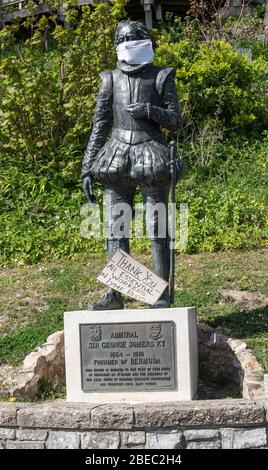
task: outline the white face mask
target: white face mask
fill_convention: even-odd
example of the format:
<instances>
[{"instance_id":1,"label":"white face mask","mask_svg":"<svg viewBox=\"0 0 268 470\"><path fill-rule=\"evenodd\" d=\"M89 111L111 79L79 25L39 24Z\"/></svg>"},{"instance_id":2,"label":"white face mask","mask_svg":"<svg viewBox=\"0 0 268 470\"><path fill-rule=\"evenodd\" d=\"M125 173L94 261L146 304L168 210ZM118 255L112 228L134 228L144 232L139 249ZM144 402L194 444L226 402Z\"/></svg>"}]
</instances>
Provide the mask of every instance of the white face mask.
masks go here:
<instances>
[{"instance_id":1,"label":"white face mask","mask_svg":"<svg viewBox=\"0 0 268 470\"><path fill-rule=\"evenodd\" d=\"M139 64L150 63L154 56L154 52L152 47L152 43L150 39L145 40L127 41L119 44L116 48L117 56L119 61L124 61L130 64Z\"/></svg>"}]
</instances>

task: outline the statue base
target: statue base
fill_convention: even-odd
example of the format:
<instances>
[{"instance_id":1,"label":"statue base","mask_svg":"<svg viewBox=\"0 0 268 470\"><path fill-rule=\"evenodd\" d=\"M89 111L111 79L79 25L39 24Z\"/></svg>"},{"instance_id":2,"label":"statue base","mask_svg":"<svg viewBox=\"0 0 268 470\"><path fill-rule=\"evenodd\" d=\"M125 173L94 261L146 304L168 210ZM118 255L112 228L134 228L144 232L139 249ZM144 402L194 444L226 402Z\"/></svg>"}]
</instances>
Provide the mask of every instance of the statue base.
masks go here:
<instances>
[{"instance_id":1,"label":"statue base","mask_svg":"<svg viewBox=\"0 0 268 470\"><path fill-rule=\"evenodd\" d=\"M78 402L103 403L158 402L196 399L198 383L198 353L196 316L194 307L188 308L150 309L128 310L88 311L65 312L64 317L65 349L67 401Z\"/></svg>"}]
</instances>

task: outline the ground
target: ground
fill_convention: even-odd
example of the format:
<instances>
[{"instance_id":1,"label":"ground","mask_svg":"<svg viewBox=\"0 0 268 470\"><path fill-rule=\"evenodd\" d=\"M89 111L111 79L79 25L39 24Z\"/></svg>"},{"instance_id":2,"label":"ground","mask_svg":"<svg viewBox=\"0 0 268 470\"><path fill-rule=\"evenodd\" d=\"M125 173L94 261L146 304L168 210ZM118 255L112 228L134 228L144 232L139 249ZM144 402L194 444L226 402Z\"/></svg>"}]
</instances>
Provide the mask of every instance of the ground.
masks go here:
<instances>
[{"instance_id":1,"label":"ground","mask_svg":"<svg viewBox=\"0 0 268 470\"><path fill-rule=\"evenodd\" d=\"M0 268L0 363L19 364L29 352L45 341L48 335L63 328L63 311L85 309L88 303L97 300L106 288L95 280L105 261L104 255L88 253L71 261L54 261L33 266L19 266L15 268ZM229 329L233 337L241 338L251 347L264 368L268 373L268 309L267 305L268 291L267 277L268 271L268 250L237 252L207 253L194 255L178 254L176 260L176 289L175 306L187 306L196 305L198 320L209 324L214 327L223 326ZM133 253L136 258L150 267L150 256ZM140 303L128 299L126 308L143 307Z\"/></svg>"}]
</instances>

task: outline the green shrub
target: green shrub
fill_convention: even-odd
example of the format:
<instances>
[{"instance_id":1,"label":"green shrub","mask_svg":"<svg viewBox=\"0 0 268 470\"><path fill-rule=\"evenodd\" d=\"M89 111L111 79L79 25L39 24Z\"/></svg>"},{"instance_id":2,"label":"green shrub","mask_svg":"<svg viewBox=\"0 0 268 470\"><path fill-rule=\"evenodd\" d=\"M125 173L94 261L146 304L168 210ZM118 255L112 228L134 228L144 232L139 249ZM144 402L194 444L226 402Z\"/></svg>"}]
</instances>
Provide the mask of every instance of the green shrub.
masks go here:
<instances>
[{"instance_id":1,"label":"green shrub","mask_svg":"<svg viewBox=\"0 0 268 470\"><path fill-rule=\"evenodd\" d=\"M84 6L78 22L78 10L72 5L67 8L67 18L71 27L64 28L53 13L36 21L34 16L28 18L24 24L33 34L24 42L15 38L19 27L15 24L0 31L0 250L0 264L30 262L49 258L74 257L76 253L86 250L102 250L102 240L86 240L80 237L80 206L86 202L81 189L80 174L81 162L92 123L99 81L99 71L115 66L114 33L117 22L123 17L126 0L115 0L109 3L96 3L95 7ZM185 121L184 129L178 136L180 150L188 165L187 177L178 185L178 201L189 203L190 217L188 252L259 246L265 243L265 217L267 137L263 137L263 130L267 129L268 117L267 76L268 72L265 47L256 46L251 63L235 49L239 44L233 45L221 40L210 39L201 41L198 24L188 18L184 21L176 19L156 31L158 46L155 63L164 66L176 66L176 83ZM148 242L139 239L133 242L139 249L148 250ZM102 198L102 190L97 188L98 198Z\"/></svg>"},{"instance_id":2,"label":"green shrub","mask_svg":"<svg viewBox=\"0 0 268 470\"><path fill-rule=\"evenodd\" d=\"M65 28L57 22L55 15L43 16L36 22L34 17L29 17L24 24L33 31L32 36L22 43L16 39L17 25L0 30L0 163L2 171L11 166L24 173L28 172L39 175L61 174L68 181L74 182L79 176L81 161L91 127L99 81L99 71L115 66L114 33L118 19L123 17L126 0L114 0L111 4L97 3L94 10L89 6L85 6L78 22L76 8L70 5L66 12L71 28ZM216 119L221 126L245 132L260 132L268 126L268 103L267 88L268 78L267 55L258 53L251 64L231 45L223 41L213 40L206 42L199 41L195 21L173 21L173 25L163 26L157 33L158 48L155 64L176 66L176 81L183 112L187 134L205 125L208 119Z\"/></svg>"},{"instance_id":3,"label":"green shrub","mask_svg":"<svg viewBox=\"0 0 268 470\"><path fill-rule=\"evenodd\" d=\"M262 131L268 128L268 96L266 92L268 81L268 69L267 58L259 57L250 63L247 58L242 55L229 44L223 41L213 40L209 43L193 43L191 39L184 39L176 43L166 41L166 36L158 38L159 47L157 51L157 65L177 66L176 77L177 87L183 111L185 122L193 130L202 126L210 119L216 119L222 126L244 132Z\"/></svg>"},{"instance_id":4,"label":"green shrub","mask_svg":"<svg viewBox=\"0 0 268 470\"><path fill-rule=\"evenodd\" d=\"M31 263L43 259L66 257L72 257L75 253L91 249L101 249L102 245L101 241L96 239L86 240L80 236L80 224L82 220L80 213L81 205L85 203L80 186L66 187L63 178L49 178L33 176L26 174L17 175L17 180L13 174L4 180L9 194L2 193L0 201L2 205L0 215L0 263L5 263L11 260L16 263L25 262Z\"/></svg>"},{"instance_id":5,"label":"green shrub","mask_svg":"<svg viewBox=\"0 0 268 470\"><path fill-rule=\"evenodd\" d=\"M92 123L96 97L100 79L99 74L103 69L113 67L115 62L114 33L117 22L123 16L126 0L113 0L111 4L97 3L93 9L86 5L78 23L76 17L77 10L73 7L67 8L67 19L72 27L66 28L57 22L55 15L43 16L37 23L31 16L23 23L33 30L33 35L24 42L20 42L16 39L17 25L0 29L0 99L1 103L0 118L0 168L12 166L21 171L40 175L60 174L67 178L78 178L82 155L85 148Z\"/></svg>"},{"instance_id":6,"label":"green shrub","mask_svg":"<svg viewBox=\"0 0 268 470\"><path fill-rule=\"evenodd\" d=\"M200 145L196 144L194 151L188 143L180 145L180 151L189 168L187 175L177 186L177 203L189 203L189 239L187 252L210 251L238 248L249 248L265 245L266 234L267 180L267 166L268 138L262 142L256 141L249 143L240 139L240 149L235 142L223 143L218 142L207 151L211 154L211 160L203 164L200 158L200 153L206 153L207 147L200 149ZM45 259L68 257L73 258L77 252L103 250L103 239L83 239L80 234L80 225L83 220L80 209L85 200L80 185L66 187L64 178L48 178L16 174L22 186L18 188L13 174L4 179L5 184L1 192L0 235L0 263L30 263ZM143 251L149 250L149 243L141 238L133 241L135 247ZM102 195L98 189L98 197L101 202Z\"/></svg>"},{"instance_id":7,"label":"green shrub","mask_svg":"<svg viewBox=\"0 0 268 470\"><path fill-rule=\"evenodd\" d=\"M187 177L179 183L177 191L177 199L181 202L189 202L189 238L188 251L215 251L224 249L251 248L267 244L267 204L268 200L267 183L267 175L268 135L261 141L257 140L249 142L241 138L220 143L216 142L215 146L207 150L208 144L202 149L197 144L194 150L188 143L181 146L181 155L192 169ZM201 152L206 154L210 152L214 157L205 166L200 159Z\"/></svg>"}]
</instances>

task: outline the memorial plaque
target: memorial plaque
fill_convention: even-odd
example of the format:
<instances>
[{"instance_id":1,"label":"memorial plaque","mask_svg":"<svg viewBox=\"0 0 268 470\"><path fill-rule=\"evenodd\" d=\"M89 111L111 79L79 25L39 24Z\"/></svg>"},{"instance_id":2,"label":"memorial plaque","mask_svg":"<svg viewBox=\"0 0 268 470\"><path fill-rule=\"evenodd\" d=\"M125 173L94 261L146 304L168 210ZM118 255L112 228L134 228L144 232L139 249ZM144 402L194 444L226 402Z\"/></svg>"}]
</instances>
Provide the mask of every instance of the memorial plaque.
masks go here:
<instances>
[{"instance_id":1,"label":"memorial plaque","mask_svg":"<svg viewBox=\"0 0 268 470\"><path fill-rule=\"evenodd\" d=\"M162 389L176 389L175 338L175 323L171 321L162 322L112 323L80 324L81 365L82 391L104 391L127 390L134 391Z\"/></svg>"}]
</instances>

